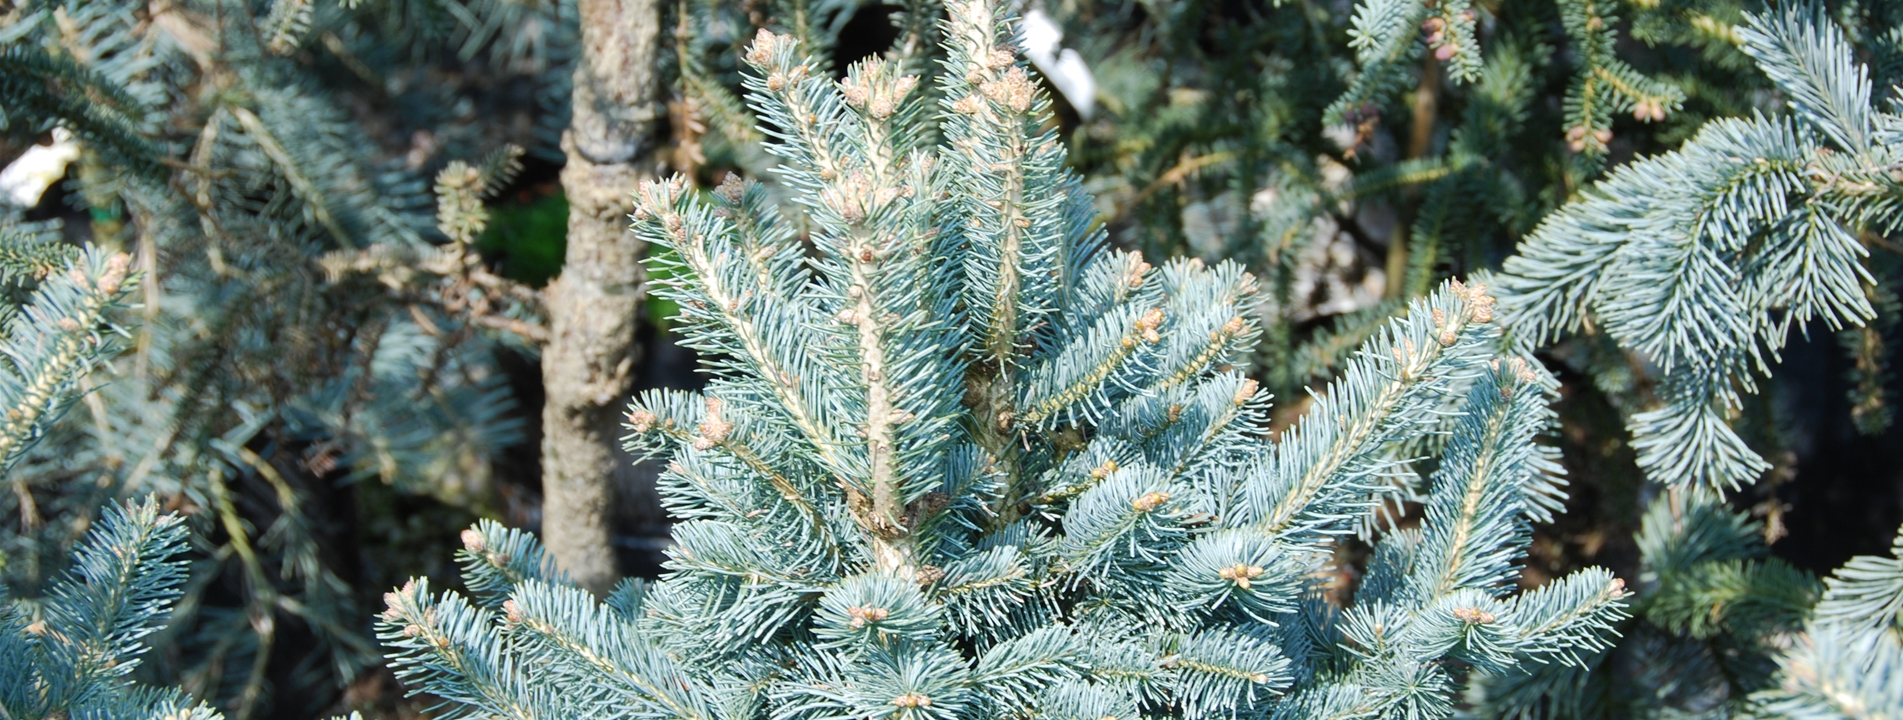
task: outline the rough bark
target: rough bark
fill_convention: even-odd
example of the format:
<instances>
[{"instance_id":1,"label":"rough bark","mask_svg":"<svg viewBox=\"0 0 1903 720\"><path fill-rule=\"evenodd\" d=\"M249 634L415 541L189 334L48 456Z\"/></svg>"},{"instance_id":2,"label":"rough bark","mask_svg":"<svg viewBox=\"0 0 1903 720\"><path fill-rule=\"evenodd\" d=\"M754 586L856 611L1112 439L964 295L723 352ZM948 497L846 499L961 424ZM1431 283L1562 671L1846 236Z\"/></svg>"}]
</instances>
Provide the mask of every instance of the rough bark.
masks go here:
<instances>
[{"instance_id":1,"label":"rough bark","mask_svg":"<svg viewBox=\"0 0 1903 720\"><path fill-rule=\"evenodd\" d=\"M639 358L636 330L643 297L640 242L627 229L628 198L653 147L659 83L655 71L659 42L659 6L656 0L580 0L582 52L575 71L571 128L562 141L567 160L560 177L570 206L565 267L546 292L552 332L541 357L546 397L543 415L542 478L544 495L543 538L559 565L581 586L604 595L618 578L610 535L611 479L626 463L618 451L620 412L633 391L632 370Z\"/></svg>"}]
</instances>

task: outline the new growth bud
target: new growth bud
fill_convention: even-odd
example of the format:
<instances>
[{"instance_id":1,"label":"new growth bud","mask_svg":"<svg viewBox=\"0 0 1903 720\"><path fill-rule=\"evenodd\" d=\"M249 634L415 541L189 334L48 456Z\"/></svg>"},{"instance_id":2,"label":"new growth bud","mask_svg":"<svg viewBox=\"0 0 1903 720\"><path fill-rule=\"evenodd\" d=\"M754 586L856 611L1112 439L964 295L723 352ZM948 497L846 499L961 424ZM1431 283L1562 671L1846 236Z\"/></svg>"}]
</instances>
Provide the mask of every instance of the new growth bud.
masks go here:
<instances>
[{"instance_id":1,"label":"new growth bud","mask_svg":"<svg viewBox=\"0 0 1903 720\"><path fill-rule=\"evenodd\" d=\"M756 66L764 66L771 60L780 47L782 43L791 41L789 37L777 35L765 29L761 29L756 35L754 40L745 55L746 62Z\"/></svg>"},{"instance_id":2,"label":"new growth bud","mask_svg":"<svg viewBox=\"0 0 1903 720\"><path fill-rule=\"evenodd\" d=\"M890 615L886 608L853 606L848 608L849 625L855 629L862 628L869 624L875 624L886 619Z\"/></svg>"},{"instance_id":3,"label":"new growth bud","mask_svg":"<svg viewBox=\"0 0 1903 720\"><path fill-rule=\"evenodd\" d=\"M1147 493L1132 501L1132 507L1141 512L1150 512L1170 500L1170 494L1166 492L1157 491Z\"/></svg>"},{"instance_id":4,"label":"new growth bud","mask_svg":"<svg viewBox=\"0 0 1903 720\"><path fill-rule=\"evenodd\" d=\"M1241 589L1250 590L1253 579L1260 576L1264 571L1262 567L1240 563L1219 569L1217 574L1222 578L1231 582Z\"/></svg>"},{"instance_id":5,"label":"new growth bud","mask_svg":"<svg viewBox=\"0 0 1903 720\"><path fill-rule=\"evenodd\" d=\"M636 408L629 413L628 418L629 424L636 432L644 434L652 430L658 419L656 415L644 409Z\"/></svg>"},{"instance_id":6,"label":"new growth bud","mask_svg":"<svg viewBox=\"0 0 1903 720\"><path fill-rule=\"evenodd\" d=\"M1143 340L1150 343L1156 343L1160 341L1160 335L1157 331L1166 316L1161 308L1151 308L1135 323L1135 328L1139 333Z\"/></svg>"},{"instance_id":7,"label":"new growth bud","mask_svg":"<svg viewBox=\"0 0 1903 720\"><path fill-rule=\"evenodd\" d=\"M1245 404L1254 397L1259 388L1258 382L1251 378L1245 378L1238 388L1234 396L1233 403L1239 406Z\"/></svg>"},{"instance_id":8,"label":"new growth bud","mask_svg":"<svg viewBox=\"0 0 1903 720\"><path fill-rule=\"evenodd\" d=\"M1456 618L1469 625L1481 625L1490 624L1496 621L1496 617L1491 613L1480 609L1468 607L1458 607L1451 612Z\"/></svg>"},{"instance_id":9,"label":"new growth bud","mask_svg":"<svg viewBox=\"0 0 1903 720\"><path fill-rule=\"evenodd\" d=\"M108 259L106 272L100 277L98 284L98 292L103 295L114 295L119 291L127 275L131 257L125 253L117 253Z\"/></svg>"},{"instance_id":10,"label":"new growth bud","mask_svg":"<svg viewBox=\"0 0 1903 720\"><path fill-rule=\"evenodd\" d=\"M699 435L694 442L694 447L698 450L706 450L726 440L731 432L733 426L721 418L720 411L723 402L717 398L709 396L705 399L706 413L698 427Z\"/></svg>"},{"instance_id":11,"label":"new growth bud","mask_svg":"<svg viewBox=\"0 0 1903 720\"><path fill-rule=\"evenodd\" d=\"M985 97L1018 113L1022 114L1028 110L1035 96L1035 88L1022 67L1012 66L1000 79L981 83L978 89Z\"/></svg>"}]
</instances>

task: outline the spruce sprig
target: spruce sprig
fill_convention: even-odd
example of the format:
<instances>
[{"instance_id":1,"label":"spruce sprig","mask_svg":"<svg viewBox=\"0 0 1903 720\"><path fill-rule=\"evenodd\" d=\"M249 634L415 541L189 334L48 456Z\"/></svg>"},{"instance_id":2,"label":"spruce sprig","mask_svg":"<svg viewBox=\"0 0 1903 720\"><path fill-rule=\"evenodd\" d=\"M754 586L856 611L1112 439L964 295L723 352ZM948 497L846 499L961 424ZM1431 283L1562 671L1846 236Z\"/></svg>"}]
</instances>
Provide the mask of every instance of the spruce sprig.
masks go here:
<instances>
[{"instance_id":1,"label":"spruce sprig","mask_svg":"<svg viewBox=\"0 0 1903 720\"><path fill-rule=\"evenodd\" d=\"M108 506L75 557L71 572L45 597L37 614L28 614L26 604L0 604L0 669L8 680L0 685L0 714L10 718L175 718L181 720L217 720L220 715L175 689L149 688L129 680L147 648L144 639L161 629L186 580L186 564L176 557L186 548L188 532L179 516L160 513L155 499L149 499Z\"/></svg>"},{"instance_id":2,"label":"spruce sprig","mask_svg":"<svg viewBox=\"0 0 1903 720\"><path fill-rule=\"evenodd\" d=\"M1756 392L1753 374L1768 374L1791 331L1817 321L1833 330L1869 323L1876 315L1865 287L1875 284L1859 233L1889 233L1903 217L1897 202L1903 191L1895 172L1903 146L1891 129L1903 121L1872 108L1868 73L1853 59L1840 29L1802 9L1753 16L1742 32L1749 52L1790 103L1794 118L1755 117L1713 120L1679 150L1627 164L1543 221L1497 276L1506 322L1528 344L1542 344L1583 332L1602 333L1658 367L1661 377L1654 407L1634 414L1629 423L1642 467L1651 478L1672 484L1729 488L1752 482L1769 466L1731 429L1728 413L1740 407L1740 394Z\"/></svg>"},{"instance_id":3,"label":"spruce sprig","mask_svg":"<svg viewBox=\"0 0 1903 720\"><path fill-rule=\"evenodd\" d=\"M0 474L8 470L76 398L76 386L93 367L116 352L121 331L112 314L126 306L126 300L140 278L130 269L130 255L88 251L75 258L63 273L48 274L33 293L32 302L10 316L0 336L0 407L6 410L0 422Z\"/></svg>"}]
</instances>

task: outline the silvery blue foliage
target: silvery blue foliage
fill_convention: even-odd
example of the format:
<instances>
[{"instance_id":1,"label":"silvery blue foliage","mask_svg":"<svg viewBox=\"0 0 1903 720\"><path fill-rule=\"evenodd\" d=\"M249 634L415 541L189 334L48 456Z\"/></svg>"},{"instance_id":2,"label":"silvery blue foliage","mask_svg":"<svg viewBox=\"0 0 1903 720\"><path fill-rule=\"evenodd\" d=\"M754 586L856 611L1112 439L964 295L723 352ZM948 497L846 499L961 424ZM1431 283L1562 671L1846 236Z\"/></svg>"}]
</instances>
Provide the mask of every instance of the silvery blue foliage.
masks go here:
<instances>
[{"instance_id":1,"label":"silvery blue foliage","mask_svg":"<svg viewBox=\"0 0 1903 720\"><path fill-rule=\"evenodd\" d=\"M80 148L62 199L45 199L39 213L80 203L88 219L65 229L15 222L30 209L0 208L0 295L34 301L4 322L4 359L0 359L0 465L14 491L0 496L0 514L21 519L0 528L6 583L30 596L63 566L82 525L104 501L135 489L217 512L225 522L219 565L244 577L243 610L197 599L214 582L194 583L176 632L183 648L157 673L209 678L214 699L231 699L236 718L271 712L274 700L337 691L377 657L341 565L347 556L320 549L334 504L310 501L335 471L472 506L493 498L489 462L523 438L512 396L494 356L498 335L470 318L493 308L502 327L536 329L522 287L470 289L472 252L457 252L452 275L375 261L443 257L423 171L444 155L468 154L488 122L448 83L410 83L411 74L448 69L445 56L488 52L496 75L547 75L548 100L565 109L576 30L572 3L183 0L157 10L138 0L28 0L9 4L0 26L0 132L15 149L52 130ZM276 656L271 645L289 627L318 636L296 672L239 658ZM452 251L469 244L486 186L443 218ZM123 344L108 309L137 302L141 321ZM373 119L355 113L365 99L386 111ZM354 273L325 272L338 263L371 266ZM383 484L366 482L348 493L361 498Z\"/></svg>"},{"instance_id":2,"label":"silvery blue foliage","mask_svg":"<svg viewBox=\"0 0 1903 720\"><path fill-rule=\"evenodd\" d=\"M0 713L9 718L110 718L116 720L217 720L221 716L176 690L146 687L129 679L146 647L145 638L163 627L186 579L186 563L174 558L185 549L188 534L179 516L159 513L155 500L108 506L76 556L67 577L34 607L13 601L0 604L0 678Z\"/></svg>"},{"instance_id":3,"label":"silvery blue foliage","mask_svg":"<svg viewBox=\"0 0 1903 720\"><path fill-rule=\"evenodd\" d=\"M1903 116L1876 110L1867 71L1856 62L1841 29L1796 7L1752 17L1741 46L1774 82L1793 112L1787 117L1726 118L1710 122L1679 150L1627 164L1548 217L1495 277L1505 321L1525 344L1545 344L1587 329L1605 334L1658 369L1657 406L1634 415L1629 422L1641 466L1654 481L1730 489L1753 482L1769 466L1731 429L1728 414L1739 407L1740 392L1755 392L1753 372L1768 374L1790 332L1816 321L1833 329L1869 322L1875 314L1865 288L1873 283L1858 232L1890 233L1902 219L1897 168L1903 160Z\"/></svg>"},{"instance_id":4,"label":"silvery blue foliage","mask_svg":"<svg viewBox=\"0 0 1903 720\"><path fill-rule=\"evenodd\" d=\"M1803 633L1796 640L1793 648L1780 658L1774 687L1753 697L1769 715L1806 720L1820 720L1853 717L1894 717L1903 707L1903 533L1892 544L1891 557L1858 556L1824 580L1824 593Z\"/></svg>"},{"instance_id":5,"label":"silvery blue foliage","mask_svg":"<svg viewBox=\"0 0 1903 720\"><path fill-rule=\"evenodd\" d=\"M681 305L680 329L714 376L704 393L648 392L629 409L631 450L672 456L660 490L677 524L666 577L654 584L628 581L603 603L565 582L530 536L484 523L463 534L470 599L416 581L388 595L380 629L401 679L444 700L445 717L842 718L1448 716L1461 680L1454 668L1580 663L1605 646L1624 606L1623 582L1596 568L1517 594L1515 582L1532 523L1545 519L1563 495L1554 453L1536 440L1553 426L1554 379L1535 363L1503 353L1486 289L1450 282L1378 332L1293 427L1268 442L1267 398L1240 371L1259 334L1247 312L1257 281L1234 265L1179 261L1160 268L1105 247L1089 203L1045 119L1048 105L1011 47L1008 20L990 2L950 2L943 72L931 97L895 64L867 60L838 82L815 74L794 39L762 32L747 54L753 107L809 224L803 238L756 182L734 180L702 193L680 178L641 186L633 229L656 248L660 294ZM1370 527L1382 507L1406 494L1427 508L1419 526L1387 532L1352 605L1327 600L1335 540Z\"/></svg>"},{"instance_id":6,"label":"silvery blue foliage","mask_svg":"<svg viewBox=\"0 0 1903 720\"><path fill-rule=\"evenodd\" d=\"M130 269L130 256L96 251L80 252L0 226L0 249L9 277L0 276L0 288L31 290L29 301L19 306L0 306L0 426L0 475L5 475L77 397L80 382L95 366L118 350L121 330L113 313L123 309L139 277Z\"/></svg>"},{"instance_id":7,"label":"silvery blue foliage","mask_svg":"<svg viewBox=\"0 0 1903 720\"><path fill-rule=\"evenodd\" d=\"M1903 544L1892 547L1892 557L1856 557L1823 581L1770 555L1758 522L1732 508L1714 491L1693 488L1663 493L1648 506L1637 541L1643 567L1636 580L1632 619L1620 625L1620 645L1578 667L1548 665L1486 671L1476 678L1466 697L1469 717L1597 719L1601 718L1770 717L1812 720L1892 716L1903 704L1903 685L1897 681L1903 649Z\"/></svg>"}]
</instances>

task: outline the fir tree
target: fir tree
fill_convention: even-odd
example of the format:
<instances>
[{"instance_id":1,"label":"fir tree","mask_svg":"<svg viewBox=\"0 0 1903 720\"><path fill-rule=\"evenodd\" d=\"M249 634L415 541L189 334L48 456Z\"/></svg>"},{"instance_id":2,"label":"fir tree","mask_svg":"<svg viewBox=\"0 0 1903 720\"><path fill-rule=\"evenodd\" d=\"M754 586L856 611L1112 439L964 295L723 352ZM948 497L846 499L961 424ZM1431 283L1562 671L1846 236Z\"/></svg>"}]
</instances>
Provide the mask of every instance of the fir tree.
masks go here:
<instances>
[{"instance_id":1,"label":"fir tree","mask_svg":"<svg viewBox=\"0 0 1903 720\"><path fill-rule=\"evenodd\" d=\"M446 701L450 717L1181 717L1360 714L1445 716L1464 668L1580 663L1604 646L1624 607L1622 583L1600 569L1514 594L1515 558L1563 494L1550 453L1536 439L1551 426L1552 377L1522 357L1501 355L1486 289L1449 282L1376 335L1296 427L1265 443L1267 397L1237 370L1259 333L1247 312L1256 281L1235 265L1179 261L1154 269L1137 255L1108 251L1054 135L1039 126L1049 107L1012 51L1010 24L987 2L952 2L944 29L946 70L932 99L897 64L877 58L851 67L840 83L818 75L793 38L762 32L747 53L752 104L812 225L809 252L757 183L735 180L704 196L678 178L639 189L634 230L669 253L656 261L677 270L657 289L682 305L681 328L715 377L702 395L658 391L638 398L628 415L632 447L673 456L662 490L678 524L667 577L655 584L627 581L603 603L565 582L532 537L485 522L464 533L463 564L474 601L414 581L387 596L381 627L400 678ZM1428 507L1420 526L1384 532L1367 579L1346 608L1323 599L1333 540L1378 526L1380 507L1405 496ZM1420 456L1438 458L1426 478L1414 474Z\"/></svg>"},{"instance_id":2,"label":"fir tree","mask_svg":"<svg viewBox=\"0 0 1903 720\"><path fill-rule=\"evenodd\" d=\"M1812 577L1768 556L1765 540L1777 535L1727 507L1721 493L1751 483L1770 467L1732 425L1746 393L1756 392L1754 373L1768 376L1789 333L1817 320L1841 333L1857 358L1856 419L1865 432L1882 427L1884 345L1880 334L1893 263L1869 256L1897 227L1899 117L1874 109L1869 69L1859 64L1841 24L1802 7L1745 16L1735 35L1789 105L1792 116L1712 120L1678 150L1623 166L1548 217L1497 275L1504 321L1524 346L1566 341L1594 382L1622 404L1643 471L1663 489L1646 514L1638 542L1644 567L1624 642L1588 668L1510 673L1480 682L1477 716L1624 717L1742 716L1849 717L1900 704L1893 682L1895 631L1884 629L1883 604L1903 602L1885 560L1855 559L1823 588ZM1864 579L1858 611L1846 610L1845 577ZM1856 628L1831 619L1857 616Z\"/></svg>"},{"instance_id":3,"label":"fir tree","mask_svg":"<svg viewBox=\"0 0 1903 720\"><path fill-rule=\"evenodd\" d=\"M1634 617L1620 625L1620 645L1578 667L1540 666L1481 676L1468 697L1473 717L1626 718L1735 717L1828 718L1888 717L1903 706L1903 688L1896 681L1903 631L1898 619L1903 595L1903 547L1893 547L1892 558L1856 557L1823 581L1770 556L1758 522L1732 509L1712 490L1693 488L1663 494L1648 507L1638 540L1644 568L1635 588Z\"/></svg>"},{"instance_id":4,"label":"fir tree","mask_svg":"<svg viewBox=\"0 0 1903 720\"><path fill-rule=\"evenodd\" d=\"M774 160L763 151L756 120L740 97L744 65L738 60L754 29L767 29L792 36L813 60L815 74L836 73L834 58L847 25L861 12L882 12L892 8L842 0L776 0L767 3L733 2L726 0L687 0L668 7L673 24L672 43L670 121L672 125L670 166L692 180L702 168L738 167L767 183L775 181L769 172ZM898 35L883 53L887 59L901 64L910 72L927 75L933 68L930 61L938 46L935 33L942 10L935 0L908 0L896 3L891 18Z\"/></svg>"},{"instance_id":5,"label":"fir tree","mask_svg":"<svg viewBox=\"0 0 1903 720\"><path fill-rule=\"evenodd\" d=\"M1605 163L1615 117L1634 119L1619 131L1625 142L1647 149L1681 109L1677 89L1635 68L1633 52L1615 53L1616 18L1594 15L1590 2L1489 3L1383 0L1337 9L1291 3L1160 7L1083 3L1060 10L1100 83L1101 113L1081 120L1073 139L1079 163L1101 192L1102 208L1118 241L1159 251L1244 261L1265 278L1263 366L1270 386L1286 396L1332 376L1358 345L1443 278L1490 267L1546 212Z\"/></svg>"},{"instance_id":6,"label":"fir tree","mask_svg":"<svg viewBox=\"0 0 1903 720\"><path fill-rule=\"evenodd\" d=\"M1312 3L1049 3L1097 78L1097 114L1075 121L1072 156L1097 193L1115 242L1162 252L1241 260L1265 279L1263 380L1284 397L1331 376L1360 342L1441 278L1494 267L1546 216L1575 196L1610 164L1675 149L1711 119L1774 111L1775 87L1756 67L1745 42L1747 3L1723 0L1610 4L1580 0L1486 3L1395 0L1336 7ZM1898 80L1896 3L1834 4L1824 13L1869 60L1874 87L1886 90ZM1842 341L1857 352L1865 428L1878 428L1884 335L1876 328L1846 334Z\"/></svg>"}]
</instances>

